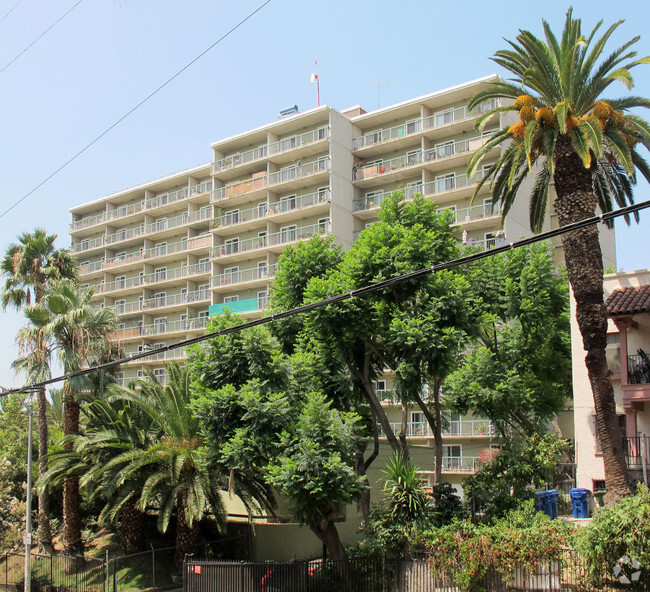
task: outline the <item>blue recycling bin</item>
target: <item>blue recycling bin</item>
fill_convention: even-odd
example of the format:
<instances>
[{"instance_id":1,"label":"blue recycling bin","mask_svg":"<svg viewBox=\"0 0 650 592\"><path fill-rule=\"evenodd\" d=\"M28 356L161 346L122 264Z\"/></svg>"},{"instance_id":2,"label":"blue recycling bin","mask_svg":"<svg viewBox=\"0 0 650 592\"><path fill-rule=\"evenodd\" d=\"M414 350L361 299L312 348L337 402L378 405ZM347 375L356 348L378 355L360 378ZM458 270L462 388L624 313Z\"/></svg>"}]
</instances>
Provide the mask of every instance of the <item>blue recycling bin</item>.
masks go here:
<instances>
[{"instance_id":1,"label":"blue recycling bin","mask_svg":"<svg viewBox=\"0 0 650 592\"><path fill-rule=\"evenodd\" d=\"M551 489L544 492L546 494L543 500L543 510L551 519L555 519L558 515L557 504L559 496L559 492L555 489Z\"/></svg>"},{"instance_id":2,"label":"blue recycling bin","mask_svg":"<svg viewBox=\"0 0 650 592\"><path fill-rule=\"evenodd\" d=\"M589 502L591 495L591 491L583 488L573 488L569 492L572 501L573 513L573 518L589 518L590 514Z\"/></svg>"},{"instance_id":3,"label":"blue recycling bin","mask_svg":"<svg viewBox=\"0 0 650 592\"><path fill-rule=\"evenodd\" d=\"M543 511L544 509L544 500L546 496L546 492L536 492L535 495L534 507L536 511Z\"/></svg>"}]
</instances>

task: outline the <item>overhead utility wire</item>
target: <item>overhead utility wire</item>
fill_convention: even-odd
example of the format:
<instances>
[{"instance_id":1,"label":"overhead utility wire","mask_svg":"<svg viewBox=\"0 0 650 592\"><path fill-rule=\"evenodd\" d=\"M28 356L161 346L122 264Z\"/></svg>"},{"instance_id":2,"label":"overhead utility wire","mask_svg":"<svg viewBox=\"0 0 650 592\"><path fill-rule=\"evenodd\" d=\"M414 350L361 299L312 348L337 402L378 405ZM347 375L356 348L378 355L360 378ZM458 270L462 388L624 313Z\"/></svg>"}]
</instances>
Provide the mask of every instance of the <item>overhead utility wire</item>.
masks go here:
<instances>
[{"instance_id":1,"label":"overhead utility wire","mask_svg":"<svg viewBox=\"0 0 650 592\"><path fill-rule=\"evenodd\" d=\"M267 0L229 30L216 41L192 60L156 89L143 99L115 122L60 166L21 198L0 214L0 218L3 217L26 199L61 171L85 152L97 142L159 92L168 85L201 58L229 36L273 0Z\"/></svg>"},{"instance_id":2,"label":"overhead utility wire","mask_svg":"<svg viewBox=\"0 0 650 592\"><path fill-rule=\"evenodd\" d=\"M10 66L14 63L25 53L34 45L41 39L53 28L71 12L75 8L85 0L77 0L79 1L75 4L50 26L33 41L11 60L3 67L0 70L0 75ZM8 16L13 9L12 8L2 20ZM15 8L18 4L13 7Z\"/></svg>"},{"instance_id":3,"label":"overhead utility wire","mask_svg":"<svg viewBox=\"0 0 650 592\"><path fill-rule=\"evenodd\" d=\"M130 356L49 379L2 392L0 396L21 393L28 390L42 387L62 381L104 370L143 358L202 342L208 339L225 335L303 313L358 297L411 280L416 279L441 271L468 264L495 255L552 238L602 222L607 222L621 216L627 216L650 206L649 200L589 218L550 231L509 243L499 247L495 247L447 262L431 266L379 282L341 294L248 322L149 351L137 353Z\"/></svg>"},{"instance_id":4,"label":"overhead utility wire","mask_svg":"<svg viewBox=\"0 0 650 592\"><path fill-rule=\"evenodd\" d=\"M13 11L16 8L21 4L22 0L18 0L14 5L0 20L0 24L6 20L6 19Z\"/></svg>"}]
</instances>

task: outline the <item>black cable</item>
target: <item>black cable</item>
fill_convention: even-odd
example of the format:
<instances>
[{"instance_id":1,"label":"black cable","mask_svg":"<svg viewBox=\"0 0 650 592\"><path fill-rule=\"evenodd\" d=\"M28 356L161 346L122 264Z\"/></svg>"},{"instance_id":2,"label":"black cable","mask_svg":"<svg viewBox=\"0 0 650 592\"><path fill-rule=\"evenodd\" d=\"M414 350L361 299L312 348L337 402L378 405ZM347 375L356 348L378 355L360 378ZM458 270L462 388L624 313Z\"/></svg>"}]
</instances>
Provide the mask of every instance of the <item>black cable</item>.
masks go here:
<instances>
[{"instance_id":1,"label":"black cable","mask_svg":"<svg viewBox=\"0 0 650 592\"><path fill-rule=\"evenodd\" d=\"M216 41L186 65L178 71L170 78L137 104L84 147L75 154L39 183L21 198L0 214L0 219L8 213L30 196L51 179L90 148L113 129L174 80L201 58L251 18L264 7L272 1L266 0L265 2L229 30Z\"/></svg>"},{"instance_id":2,"label":"black cable","mask_svg":"<svg viewBox=\"0 0 650 592\"><path fill-rule=\"evenodd\" d=\"M78 0L75 4L50 26L33 41L11 60L3 67L0 70L0 75L10 66L14 63L25 53L42 38L75 8L85 0ZM16 4L2 20L8 16L13 10L20 2Z\"/></svg>"},{"instance_id":3,"label":"black cable","mask_svg":"<svg viewBox=\"0 0 650 592\"><path fill-rule=\"evenodd\" d=\"M0 396L15 394L42 387L75 377L82 376L169 351L181 348L213 338L225 335L303 313L358 297L411 280L416 279L441 271L464 265L518 248L546 240L602 222L606 222L650 207L649 200L607 213L589 218L543 233L469 255L392 278L371 284L367 286L321 300L224 329L148 351L134 354L127 357L62 375L43 381L4 391Z\"/></svg>"}]
</instances>

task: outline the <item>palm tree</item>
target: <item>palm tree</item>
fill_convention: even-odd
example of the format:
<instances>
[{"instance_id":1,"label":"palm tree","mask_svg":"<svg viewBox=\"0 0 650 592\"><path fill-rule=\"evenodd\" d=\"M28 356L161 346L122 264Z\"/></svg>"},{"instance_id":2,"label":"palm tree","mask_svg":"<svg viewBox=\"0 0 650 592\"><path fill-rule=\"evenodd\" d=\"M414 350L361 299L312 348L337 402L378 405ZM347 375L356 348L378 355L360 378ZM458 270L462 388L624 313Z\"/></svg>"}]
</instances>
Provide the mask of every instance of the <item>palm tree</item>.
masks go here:
<instances>
[{"instance_id":1,"label":"palm tree","mask_svg":"<svg viewBox=\"0 0 650 592\"><path fill-rule=\"evenodd\" d=\"M227 488L227 478L210 472L201 453L203 441L199 434L199 420L190 407L191 394L190 387L191 380L189 371L174 363L167 367L170 379L167 385L162 385L153 374L149 374L148 379L137 381L137 388L113 387L110 402L130 403L147 417L155 436L145 443L119 455L105 465L107 473L120 475L117 491L126 484L140 483L138 510L144 510L151 504L158 505L158 526L161 533L167 530L173 511L176 510L176 558L179 565L187 554L196 550L199 534L199 524L209 509L220 524L226 518L218 490ZM238 492L246 502L248 496ZM122 494L119 499L127 499Z\"/></svg>"},{"instance_id":2,"label":"palm tree","mask_svg":"<svg viewBox=\"0 0 650 592\"><path fill-rule=\"evenodd\" d=\"M68 250L58 250L53 247L57 235L48 235L44 229L38 228L31 233L23 233L18 236L18 242L10 244L0 264L0 272L5 280L0 295L0 301L4 310L11 306L18 310L33 302L40 303L49 282L54 279L75 277L77 266L77 261ZM21 349L21 359L14 364L14 368L25 375L30 382L36 382L49 377L49 353L44 342L40 341L32 343L24 341L18 336ZM47 403L44 388L38 390L37 399L38 472L41 477L47 470L48 429L47 418ZM49 490L45 488L40 491L38 501L38 538L40 551L52 552L52 537L49 516Z\"/></svg>"},{"instance_id":3,"label":"palm tree","mask_svg":"<svg viewBox=\"0 0 650 592\"><path fill-rule=\"evenodd\" d=\"M534 173L535 179L530 198L530 225L535 232L540 231L545 215L551 181L557 196L553 204L561 227L594 216L598 207L603 211L611 210L615 201L620 207L632 202L632 187L636 182L637 170L650 182L650 167L635 149L638 143L650 149L650 126L643 119L628 112L633 107L650 107L650 100L634 96L613 99L602 96L613 81L623 82L629 89L634 85L629 71L640 64L649 63L650 58L637 59L637 52L630 49L640 37L632 39L602 59L606 43L622 21L611 25L600 38L595 36L603 21L598 23L588 37L582 36L580 19L573 19L571 8L567 13L561 40L557 40L547 22L543 21L545 40L539 39L527 31L521 31L509 49L496 52L492 59L512 74L510 81L501 81L476 95L468 106L472 108L489 99L512 99L514 103L494 109L478 120L477 125L481 129L491 117L501 112L518 111L519 120L507 129L495 131L485 145L473 155L468 166L468 174L475 174L482 159L494 146L511 141L496 163L488 167L486 179L491 180L495 199L500 201L506 216L524 180ZM593 393L598 428L602 444L608 504L631 492L613 394L605 356L607 322L603 300L603 263L597 227L591 226L561 235L568 275L575 296L577 320L586 352L586 364Z\"/></svg>"},{"instance_id":4,"label":"palm tree","mask_svg":"<svg viewBox=\"0 0 650 592\"><path fill-rule=\"evenodd\" d=\"M24 338L36 341L40 339L47 343L62 365L66 375L92 365L97 359L101 359L111 347L109 337L117 327L117 318L113 310L108 308L94 309L91 304L92 291L84 289L75 280L66 279L53 282L41 302L25 308L25 313L32 326L24 328ZM69 476L64 479L63 500L63 533L64 551L70 555L83 555L84 548L81 533L79 480L77 476ZM77 394L87 390L90 383L86 376L67 377L63 385L64 401L64 435L69 436L79 434L80 410ZM72 451L73 441L67 440L64 446L65 450Z\"/></svg>"}]
</instances>

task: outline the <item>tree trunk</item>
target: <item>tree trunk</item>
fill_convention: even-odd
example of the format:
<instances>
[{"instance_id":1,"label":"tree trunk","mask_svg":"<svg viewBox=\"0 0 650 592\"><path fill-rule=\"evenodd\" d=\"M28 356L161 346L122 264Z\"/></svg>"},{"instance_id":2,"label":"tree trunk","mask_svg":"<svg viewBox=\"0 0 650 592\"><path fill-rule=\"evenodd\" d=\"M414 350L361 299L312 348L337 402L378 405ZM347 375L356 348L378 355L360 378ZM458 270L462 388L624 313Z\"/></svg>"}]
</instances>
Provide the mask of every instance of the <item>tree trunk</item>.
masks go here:
<instances>
[{"instance_id":1,"label":"tree trunk","mask_svg":"<svg viewBox=\"0 0 650 592\"><path fill-rule=\"evenodd\" d=\"M193 521L191 527L188 523L186 516L185 500L183 498L182 494L178 494L176 507L177 515L176 544L175 556L177 568L181 567L186 556L197 553L200 533L200 525L197 521Z\"/></svg>"},{"instance_id":2,"label":"tree trunk","mask_svg":"<svg viewBox=\"0 0 650 592\"><path fill-rule=\"evenodd\" d=\"M334 519L340 510L333 504L331 504L331 512L326 516L322 516L318 522L313 524L309 524L310 528L326 547L332 560L336 561L336 567L341 579L343 590L347 590L348 586L349 566L346 553L338 533Z\"/></svg>"},{"instance_id":3,"label":"tree trunk","mask_svg":"<svg viewBox=\"0 0 650 592\"><path fill-rule=\"evenodd\" d=\"M599 436L601 441L607 493L606 502L609 506L621 498L632 494L616 410L616 405L605 353L607 341L607 320L603 294L603 264L597 226L589 227L561 235L568 275L576 302L576 318L582 337L586 356L585 360L593 395ZM592 188L591 172L584 168L581 160L575 153L568 138L560 135L556 145L554 157L556 165L554 178L557 197L555 205L560 227L595 215L597 204Z\"/></svg>"},{"instance_id":4,"label":"tree trunk","mask_svg":"<svg viewBox=\"0 0 650 592\"><path fill-rule=\"evenodd\" d=\"M63 494L63 542L65 554L75 556L84 554L84 547L81 534L81 513L80 509L81 501L78 477L66 477L64 481ZM68 384L64 383L64 435L75 435L79 433L79 423L80 407ZM67 451L71 451L73 447L73 442L67 442L63 448Z\"/></svg>"},{"instance_id":5,"label":"tree trunk","mask_svg":"<svg viewBox=\"0 0 650 592\"><path fill-rule=\"evenodd\" d=\"M409 452L407 439L408 425L408 414L409 410L408 406L405 401L402 401L401 406L401 427L399 435L399 442L400 442L402 458L406 460L409 459Z\"/></svg>"},{"instance_id":6,"label":"tree trunk","mask_svg":"<svg viewBox=\"0 0 650 592\"><path fill-rule=\"evenodd\" d=\"M38 473L40 479L44 475L48 467L47 457L48 449L47 400L46 402L45 388L38 390L37 399L37 429L38 451ZM53 554L52 535L50 521L50 508L49 487L45 486L39 491L38 498L38 530L37 532L39 553Z\"/></svg>"},{"instance_id":7,"label":"tree trunk","mask_svg":"<svg viewBox=\"0 0 650 592\"><path fill-rule=\"evenodd\" d=\"M143 551L144 547L144 535L146 514L136 508L136 504L137 500L136 496L132 496L127 501L122 509L120 521L120 544L125 555L134 554Z\"/></svg>"}]
</instances>

